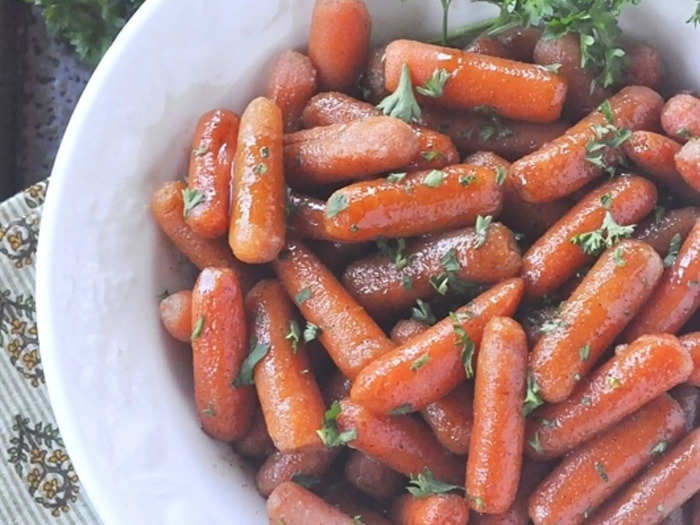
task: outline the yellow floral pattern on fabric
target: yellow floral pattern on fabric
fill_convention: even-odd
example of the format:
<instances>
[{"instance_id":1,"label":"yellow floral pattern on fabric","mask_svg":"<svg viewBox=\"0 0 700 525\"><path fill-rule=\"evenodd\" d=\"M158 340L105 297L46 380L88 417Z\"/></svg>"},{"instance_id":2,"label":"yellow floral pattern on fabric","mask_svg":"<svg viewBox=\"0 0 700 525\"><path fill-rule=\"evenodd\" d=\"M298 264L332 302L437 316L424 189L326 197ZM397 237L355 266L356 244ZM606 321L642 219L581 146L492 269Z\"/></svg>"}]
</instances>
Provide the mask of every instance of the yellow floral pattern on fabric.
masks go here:
<instances>
[{"instance_id":1,"label":"yellow floral pattern on fabric","mask_svg":"<svg viewBox=\"0 0 700 525\"><path fill-rule=\"evenodd\" d=\"M10 362L21 375L30 382L34 388L44 383L44 374L39 352L37 327L34 317L34 299L30 296L26 297L22 295L13 298L10 290L0 291L0 346L5 348L10 358Z\"/></svg>"}]
</instances>

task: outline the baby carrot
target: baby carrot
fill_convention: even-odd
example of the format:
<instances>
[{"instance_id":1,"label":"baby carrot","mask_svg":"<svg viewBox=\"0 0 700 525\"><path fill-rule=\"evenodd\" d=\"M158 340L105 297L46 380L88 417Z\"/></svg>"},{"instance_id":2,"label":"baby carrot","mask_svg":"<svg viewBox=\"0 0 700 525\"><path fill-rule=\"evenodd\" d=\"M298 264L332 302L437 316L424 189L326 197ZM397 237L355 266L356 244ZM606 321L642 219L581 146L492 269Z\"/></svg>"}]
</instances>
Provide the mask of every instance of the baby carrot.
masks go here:
<instances>
[{"instance_id":1,"label":"baby carrot","mask_svg":"<svg viewBox=\"0 0 700 525\"><path fill-rule=\"evenodd\" d=\"M405 475L418 474L426 468L430 469L436 479L449 483L459 483L462 478L460 463L456 457L442 448L425 424L409 415L379 416L373 414L363 406L348 399L340 400L341 411L336 420L338 429L342 433L354 431L356 437L348 442L348 446L360 451Z\"/></svg>"},{"instance_id":2,"label":"baby carrot","mask_svg":"<svg viewBox=\"0 0 700 525\"><path fill-rule=\"evenodd\" d=\"M316 0L312 16L309 39L309 55L318 71L319 82L322 89L346 91L353 86L366 62L370 39L371 19L364 0Z\"/></svg>"},{"instance_id":3,"label":"baby carrot","mask_svg":"<svg viewBox=\"0 0 700 525\"><path fill-rule=\"evenodd\" d=\"M230 173L232 160L236 149L236 143L239 125L239 117L229 110L217 109L204 114L198 122L192 142L188 176L188 186L185 197L185 221L196 234L208 238L216 238L226 233L228 229L229 216Z\"/></svg>"},{"instance_id":4,"label":"baby carrot","mask_svg":"<svg viewBox=\"0 0 700 525\"><path fill-rule=\"evenodd\" d=\"M686 380L692 370L692 359L673 335L643 336L627 346L622 353L616 355L592 373L590 377L582 379L571 396L560 404L548 405L538 410L534 420L529 420L526 430L526 452L530 457L551 458L560 456L608 428L673 386Z\"/></svg>"},{"instance_id":5,"label":"baby carrot","mask_svg":"<svg viewBox=\"0 0 700 525\"><path fill-rule=\"evenodd\" d=\"M498 57L512 59L513 58L509 51L501 41L494 37L489 36L485 34L482 34L472 41L464 50L471 53L475 53Z\"/></svg>"},{"instance_id":6,"label":"baby carrot","mask_svg":"<svg viewBox=\"0 0 700 525\"><path fill-rule=\"evenodd\" d=\"M685 182L696 192L695 196L697 199L697 192L700 192L700 139L694 138L687 142L674 157L676 168Z\"/></svg>"},{"instance_id":7,"label":"baby carrot","mask_svg":"<svg viewBox=\"0 0 700 525\"><path fill-rule=\"evenodd\" d=\"M284 212L285 190L282 161L282 115L280 109L268 99L260 97L251 102L245 110L241 119L238 144L233 171L233 199L229 243L235 255L241 260L251 263L264 263L273 260L284 244L285 236L285 219Z\"/></svg>"},{"instance_id":8,"label":"baby carrot","mask_svg":"<svg viewBox=\"0 0 700 525\"><path fill-rule=\"evenodd\" d=\"M419 148L418 154L406 167L408 172L432 169L439 169L459 162L459 155L455 146L449 136L443 134L426 127L416 126L412 126L413 131L416 136Z\"/></svg>"},{"instance_id":9,"label":"baby carrot","mask_svg":"<svg viewBox=\"0 0 700 525\"><path fill-rule=\"evenodd\" d=\"M506 48L513 57L514 60L525 62L533 62L534 49L542 34L542 29L531 26L526 27L518 26L499 33L496 37Z\"/></svg>"},{"instance_id":10,"label":"baby carrot","mask_svg":"<svg viewBox=\"0 0 700 525\"><path fill-rule=\"evenodd\" d=\"M553 201L548 203L532 204L522 200L518 194L513 182L507 175L510 166L509 162L490 151L482 151L471 154L463 161L468 164L483 166L493 169L498 173L506 174L503 184L503 208L499 219L509 227L523 233L530 239L537 239L570 209L570 204L564 200Z\"/></svg>"},{"instance_id":11,"label":"baby carrot","mask_svg":"<svg viewBox=\"0 0 700 525\"><path fill-rule=\"evenodd\" d=\"M470 112L456 112L442 111L427 107L423 112L423 119L427 125L449 136L462 154L467 154L484 150L491 151L507 159L514 160L536 151L546 143L564 134L569 127L567 123L561 121L545 124L517 121L499 118L488 108Z\"/></svg>"},{"instance_id":12,"label":"baby carrot","mask_svg":"<svg viewBox=\"0 0 700 525\"><path fill-rule=\"evenodd\" d=\"M356 520L326 502L312 492L293 482L284 482L271 493L267 501L267 511L270 525L280 524L289 525L356 525Z\"/></svg>"},{"instance_id":13,"label":"baby carrot","mask_svg":"<svg viewBox=\"0 0 700 525\"><path fill-rule=\"evenodd\" d=\"M392 92L397 88L403 64L408 64L414 86L423 85L433 74L435 70L442 69L451 75L445 86L443 95L433 100L436 105L456 109L468 109L483 105L491 106L498 114L510 118L534 122L551 122L559 118L566 95L566 83L562 78L534 65L447 48L410 40L395 40L387 46L385 54L385 80L387 89Z\"/></svg>"},{"instance_id":14,"label":"baby carrot","mask_svg":"<svg viewBox=\"0 0 700 525\"><path fill-rule=\"evenodd\" d=\"M320 494L324 500L348 515L353 517L355 525L392 525L390 521L385 518L378 511L372 510L378 507L375 505L350 485L341 481L319 487ZM398 473L393 474L400 476Z\"/></svg>"},{"instance_id":15,"label":"baby carrot","mask_svg":"<svg viewBox=\"0 0 700 525\"><path fill-rule=\"evenodd\" d=\"M527 295L532 298L539 298L553 292L563 284L591 259L581 247L572 243L572 239L578 235L596 231L602 226L608 212L617 224L622 225L634 224L648 214L653 208L656 202L657 194L655 186L647 180L636 176L619 177L603 184L586 195L530 247L523 257L523 277L526 283Z\"/></svg>"},{"instance_id":16,"label":"baby carrot","mask_svg":"<svg viewBox=\"0 0 700 525\"><path fill-rule=\"evenodd\" d=\"M414 236L435 231L451 229L474 224L478 215L496 215L501 209L502 189L493 170L477 166L459 164L444 169L412 173L407 175L398 174L394 177L354 183L335 192L327 201L325 226L329 235L340 241L360 241L386 237Z\"/></svg>"},{"instance_id":17,"label":"baby carrot","mask_svg":"<svg viewBox=\"0 0 700 525\"><path fill-rule=\"evenodd\" d=\"M428 329L430 325L414 319L404 319L397 322L391 330L390 339L397 345L401 345Z\"/></svg>"},{"instance_id":18,"label":"baby carrot","mask_svg":"<svg viewBox=\"0 0 700 525\"><path fill-rule=\"evenodd\" d=\"M404 494L393 503L392 510L392 516L394 525L467 525L469 516L469 508L466 501L461 495L451 494L432 494L422 498L415 497L410 494Z\"/></svg>"},{"instance_id":19,"label":"baby carrot","mask_svg":"<svg viewBox=\"0 0 700 525\"><path fill-rule=\"evenodd\" d=\"M519 274L521 264L519 250L511 232L501 224L495 223L490 226L486 232L480 232L472 228L466 228L417 240L409 244L405 251L400 251L395 255L373 255L351 263L345 270L342 280L345 287L373 317L384 317L405 309L419 299L446 292L454 279L472 283L495 283Z\"/></svg>"},{"instance_id":20,"label":"baby carrot","mask_svg":"<svg viewBox=\"0 0 700 525\"><path fill-rule=\"evenodd\" d=\"M192 331L191 310L191 291L187 290L183 290L169 295L161 300L159 307L160 311L161 320L168 333L173 337L183 342L189 342Z\"/></svg>"},{"instance_id":21,"label":"baby carrot","mask_svg":"<svg viewBox=\"0 0 700 525\"><path fill-rule=\"evenodd\" d=\"M525 420L523 413L523 401L525 397L528 348L525 333L517 322L504 317L493 317L484 328L475 378L473 408L474 418L466 470L466 490L472 508L478 512L496 514L507 511L515 499L520 478Z\"/></svg>"},{"instance_id":22,"label":"baby carrot","mask_svg":"<svg viewBox=\"0 0 700 525\"><path fill-rule=\"evenodd\" d=\"M178 249L196 266L201 270L207 267L229 267L234 269L240 279L241 287L244 292L251 288L255 278L253 270L235 259L226 243L218 239L206 239L196 234L186 223L183 216L183 198L182 193L185 188L184 182L179 181L164 183L154 192L151 202L152 213L162 230Z\"/></svg>"},{"instance_id":23,"label":"baby carrot","mask_svg":"<svg viewBox=\"0 0 700 525\"><path fill-rule=\"evenodd\" d=\"M378 414L387 414L397 411L411 411L420 410L430 403L441 399L465 379L467 373L472 376L472 355L480 343L484 326L492 317L513 315L518 306L523 292L523 283L521 279L515 278L497 284L451 315L401 346L371 362L355 379L351 392L351 399Z\"/></svg>"},{"instance_id":24,"label":"baby carrot","mask_svg":"<svg viewBox=\"0 0 700 525\"><path fill-rule=\"evenodd\" d=\"M303 343L299 326L293 314L292 306L286 293L277 280L262 280L246 296L246 310L251 319L251 336L258 345L267 346L267 352L255 367L254 376L256 389L268 431L277 449L283 452L289 452L315 446L320 447L321 443L316 432L322 422L325 408L321 394L310 368L309 361Z\"/></svg>"},{"instance_id":25,"label":"baby carrot","mask_svg":"<svg viewBox=\"0 0 700 525\"><path fill-rule=\"evenodd\" d=\"M513 177L520 196L526 201L536 203L552 201L570 194L603 174L603 168L587 159L589 155L587 148L589 144L599 140L599 127L610 124L608 118L612 115L612 123L618 128L628 128L633 131L656 128L663 101L659 94L649 88L638 86L625 87L607 101L611 112L607 115L599 110L594 111L571 128L562 136L544 145L537 151L514 162L508 176Z\"/></svg>"},{"instance_id":26,"label":"baby carrot","mask_svg":"<svg viewBox=\"0 0 700 525\"><path fill-rule=\"evenodd\" d=\"M662 216L658 217L653 214L643 221L636 230L635 237L639 240L650 244L663 258L667 255L674 237L677 236L681 239L685 239L695 224L696 220L700 218L700 208L696 207L686 207L671 210L664 212Z\"/></svg>"},{"instance_id":27,"label":"baby carrot","mask_svg":"<svg viewBox=\"0 0 700 525\"><path fill-rule=\"evenodd\" d=\"M287 197L287 226L298 238L307 239L330 240L324 228L325 202L315 198L289 190Z\"/></svg>"},{"instance_id":28,"label":"baby carrot","mask_svg":"<svg viewBox=\"0 0 700 525\"><path fill-rule=\"evenodd\" d=\"M664 131L667 135L677 141L685 143L692 137L696 137L700 136L700 99L693 95L688 93L681 93L670 98L665 104L661 113L661 124Z\"/></svg>"},{"instance_id":29,"label":"baby carrot","mask_svg":"<svg viewBox=\"0 0 700 525\"><path fill-rule=\"evenodd\" d=\"M441 445L451 452L458 455L466 455L469 449L469 443L472 431L473 419L473 393L471 388L465 383L458 386L444 397L427 405L421 412L422 417L428 424Z\"/></svg>"},{"instance_id":30,"label":"baby carrot","mask_svg":"<svg viewBox=\"0 0 700 525\"><path fill-rule=\"evenodd\" d=\"M555 321L555 328L542 335L533 350L530 359L530 365L541 395L546 401L554 403L561 402L569 396L578 381L590 371L603 353L650 296L663 271L663 263L658 254L648 245L639 241L626 240L610 248L601 256L569 298L560 306L560 312Z\"/></svg>"},{"instance_id":31,"label":"baby carrot","mask_svg":"<svg viewBox=\"0 0 700 525\"><path fill-rule=\"evenodd\" d=\"M344 475L346 480L356 488L375 499L381 501L387 501L394 497L403 487L405 483L405 479L399 474L380 462L358 451L352 451L345 466Z\"/></svg>"},{"instance_id":32,"label":"baby carrot","mask_svg":"<svg viewBox=\"0 0 700 525\"><path fill-rule=\"evenodd\" d=\"M300 128L302 111L309 100L316 92L317 86L317 74L316 69L310 59L306 55L289 49L280 55L273 67L267 87L266 96L279 107L282 113L285 132L295 131Z\"/></svg>"},{"instance_id":33,"label":"baby carrot","mask_svg":"<svg viewBox=\"0 0 700 525\"><path fill-rule=\"evenodd\" d=\"M297 476L314 477L320 477L325 474L333 461L338 456L339 448L323 448L319 449L315 448L297 452L284 453L277 451L270 455L259 469L256 478L256 486L260 494L265 497L269 496L277 486L292 480Z\"/></svg>"},{"instance_id":34,"label":"baby carrot","mask_svg":"<svg viewBox=\"0 0 700 525\"><path fill-rule=\"evenodd\" d=\"M614 498L589 521L593 525L606 525L612 523L619 525L656 525L675 509L691 498L700 488L700 428L693 431Z\"/></svg>"},{"instance_id":35,"label":"baby carrot","mask_svg":"<svg viewBox=\"0 0 700 525\"><path fill-rule=\"evenodd\" d=\"M192 293L192 332L191 337L195 400L202 427L207 434L223 441L232 441L245 435L249 428L254 407L254 393L251 387L233 385L246 354L246 332L242 293L236 276L231 269L205 268L198 277Z\"/></svg>"},{"instance_id":36,"label":"baby carrot","mask_svg":"<svg viewBox=\"0 0 700 525\"><path fill-rule=\"evenodd\" d=\"M621 337L626 343L644 334L661 333L676 333L690 318L700 305L700 219L698 219L682 245L673 264L665 270L659 284L647 302L627 327Z\"/></svg>"},{"instance_id":37,"label":"baby carrot","mask_svg":"<svg viewBox=\"0 0 700 525\"><path fill-rule=\"evenodd\" d=\"M643 42L632 41L627 39L623 39L622 47L626 54L627 62L627 66L624 71L623 78L624 85L640 85L649 87L657 90L661 88L666 78L666 73L663 58L657 49Z\"/></svg>"},{"instance_id":38,"label":"baby carrot","mask_svg":"<svg viewBox=\"0 0 700 525\"><path fill-rule=\"evenodd\" d=\"M649 131L634 131L623 145L623 150L629 159L642 170L650 175L660 184L667 187L682 199L700 203L700 199L694 194L694 190L684 181L674 164L674 156L681 150L681 145L668 137Z\"/></svg>"},{"instance_id":39,"label":"baby carrot","mask_svg":"<svg viewBox=\"0 0 700 525\"><path fill-rule=\"evenodd\" d=\"M254 413L249 431L240 439L235 444L235 450L244 457L262 460L266 458L275 451L274 445L269 435L262 412L258 404Z\"/></svg>"},{"instance_id":40,"label":"baby carrot","mask_svg":"<svg viewBox=\"0 0 700 525\"><path fill-rule=\"evenodd\" d=\"M591 515L593 511L628 480L681 438L684 431L684 415L678 403L665 393L626 418L603 434L593 439L567 455L538 487L530 498L529 509L535 525L565 524L578 525Z\"/></svg>"},{"instance_id":41,"label":"baby carrot","mask_svg":"<svg viewBox=\"0 0 700 525\"><path fill-rule=\"evenodd\" d=\"M418 153L418 141L411 127L399 119L385 116L376 116L341 124L335 124L301 131L285 136L284 156L285 176L291 186L313 188L319 185L328 185L352 179L367 178L385 172L401 168L409 164Z\"/></svg>"},{"instance_id":42,"label":"baby carrot","mask_svg":"<svg viewBox=\"0 0 700 525\"><path fill-rule=\"evenodd\" d=\"M680 337L680 341L683 346L690 354L694 364L693 372L691 374L688 381L692 386L700 387L700 332L693 332Z\"/></svg>"},{"instance_id":43,"label":"baby carrot","mask_svg":"<svg viewBox=\"0 0 700 525\"><path fill-rule=\"evenodd\" d=\"M295 301L305 319L321 328L319 338L333 360L346 377L353 379L367 364L395 347L374 321L309 250L296 240L290 240L278 259L273 264L275 272L289 294Z\"/></svg>"}]
</instances>

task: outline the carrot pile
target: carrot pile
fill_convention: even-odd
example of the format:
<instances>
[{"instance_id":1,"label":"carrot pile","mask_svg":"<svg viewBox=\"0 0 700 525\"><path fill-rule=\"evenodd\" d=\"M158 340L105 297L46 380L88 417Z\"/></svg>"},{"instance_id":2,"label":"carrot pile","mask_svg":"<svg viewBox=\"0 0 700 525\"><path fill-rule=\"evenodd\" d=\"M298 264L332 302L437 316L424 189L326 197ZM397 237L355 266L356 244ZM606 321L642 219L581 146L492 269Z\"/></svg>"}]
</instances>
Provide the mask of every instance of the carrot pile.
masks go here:
<instances>
[{"instance_id":1,"label":"carrot pile","mask_svg":"<svg viewBox=\"0 0 700 525\"><path fill-rule=\"evenodd\" d=\"M442 524L655 524L667 519L700 519L700 470L700 316L700 99L688 92L662 98L663 65L656 49L625 40L626 66L621 84L601 86L581 64L581 48L574 34L549 39L536 27L514 28L496 37L482 34L464 50L401 39L370 50L371 19L363 0L316 0L307 52L284 51L274 63L265 96L253 99L240 115L222 107L205 113L195 126L187 182L169 182L154 191L152 213L165 235L201 271L192 289L170 294L159 303L164 328L176 339L191 344L196 409L205 433L229 443L258 467L256 482L273 525Z\"/></svg>"}]
</instances>

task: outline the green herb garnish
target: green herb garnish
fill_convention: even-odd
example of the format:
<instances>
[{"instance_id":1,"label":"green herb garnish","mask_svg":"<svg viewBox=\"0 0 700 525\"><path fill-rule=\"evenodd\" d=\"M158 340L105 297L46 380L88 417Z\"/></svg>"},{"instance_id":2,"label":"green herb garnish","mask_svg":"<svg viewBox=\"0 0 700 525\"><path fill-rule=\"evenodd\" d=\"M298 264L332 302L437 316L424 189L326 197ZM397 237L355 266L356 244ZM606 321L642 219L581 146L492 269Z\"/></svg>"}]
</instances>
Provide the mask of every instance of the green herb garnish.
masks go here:
<instances>
[{"instance_id":1,"label":"green herb garnish","mask_svg":"<svg viewBox=\"0 0 700 525\"><path fill-rule=\"evenodd\" d=\"M430 469L426 467L423 472L416 475L411 475L407 490L413 497L421 499L434 494L442 494L450 492L454 490L463 490L463 487L444 483L435 479Z\"/></svg>"},{"instance_id":2,"label":"green herb garnish","mask_svg":"<svg viewBox=\"0 0 700 525\"><path fill-rule=\"evenodd\" d=\"M205 201L205 195L197 189L186 188L182 190L182 196L184 205L183 208L183 216L187 217L191 210L195 207L201 203Z\"/></svg>"},{"instance_id":3,"label":"green herb garnish","mask_svg":"<svg viewBox=\"0 0 700 525\"><path fill-rule=\"evenodd\" d=\"M342 446L357 438L356 429L351 429L341 433L338 429L336 420L341 411L341 407L337 399L324 414L322 428L316 431L322 442L327 447L335 447Z\"/></svg>"},{"instance_id":4,"label":"green herb garnish","mask_svg":"<svg viewBox=\"0 0 700 525\"><path fill-rule=\"evenodd\" d=\"M532 372L528 370L526 383L527 383L526 395L524 400L522 409L524 418L525 417L529 416L533 411L544 403L539 393L540 390L536 380Z\"/></svg>"},{"instance_id":5,"label":"green herb garnish","mask_svg":"<svg viewBox=\"0 0 700 525\"><path fill-rule=\"evenodd\" d=\"M668 267L672 266L675 262L678 256L681 246L681 237L679 233L675 233L670 242L669 249L668 253L664 259L664 267Z\"/></svg>"},{"instance_id":6,"label":"green herb garnish","mask_svg":"<svg viewBox=\"0 0 700 525\"><path fill-rule=\"evenodd\" d=\"M414 96L410 73L410 69L407 63L403 63L402 69L399 83L396 90L381 101L377 107L386 115L398 118L408 123L412 123L420 121L422 114L421 109Z\"/></svg>"},{"instance_id":7,"label":"green herb garnish","mask_svg":"<svg viewBox=\"0 0 700 525\"><path fill-rule=\"evenodd\" d=\"M437 98L443 95L445 85L451 75L446 69L435 69L429 79L423 85L416 88L416 91L420 94L428 97Z\"/></svg>"},{"instance_id":8,"label":"green herb garnish","mask_svg":"<svg viewBox=\"0 0 700 525\"><path fill-rule=\"evenodd\" d=\"M258 362L264 358L270 347L270 343L259 343L254 335L250 340L249 353L241 365L238 376L233 380L233 386L236 387L255 384L254 383L253 375L254 369Z\"/></svg>"},{"instance_id":9,"label":"green herb garnish","mask_svg":"<svg viewBox=\"0 0 700 525\"><path fill-rule=\"evenodd\" d=\"M416 306L412 307L411 312L411 316L413 319L426 324L431 325L435 324L437 320L431 309L430 305L422 300L417 298Z\"/></svg>"},{"instance_id":10,"label":"green herb garnish","mask_svg":"<svg viewBox=\"0 0 700 525\"><path fill-rule=\"evenodd\" d=\"M193 328L191 333L190 340L193 341L199 338L202 332L204 325L205 319L205 315L201 315L197 320Z\"/></svg>"},{"instance_id":11,"label":"green herb garnish","mask_svg":"<svg viewBox=\"0 0 700 525\"><path fill-rule=\"evenodd\" d=\"M334 193L329 199L326 206L326 216L329 218L333 218L348 207L348 199L346 195L342 193Z\"/></svg>"}]
</instances>

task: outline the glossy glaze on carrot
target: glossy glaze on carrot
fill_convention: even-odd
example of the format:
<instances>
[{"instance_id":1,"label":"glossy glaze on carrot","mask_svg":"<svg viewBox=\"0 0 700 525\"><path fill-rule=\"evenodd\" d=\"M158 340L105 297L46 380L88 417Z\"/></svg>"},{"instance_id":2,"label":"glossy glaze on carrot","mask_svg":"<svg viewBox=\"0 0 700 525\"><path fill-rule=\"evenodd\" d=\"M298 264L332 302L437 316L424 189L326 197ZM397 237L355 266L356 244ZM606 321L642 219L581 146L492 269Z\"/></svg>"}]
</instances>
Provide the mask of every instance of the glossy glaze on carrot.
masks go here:
<instances>
[{"instance_id":1,"label":"glossy glaze on carrot","mask_svg":"<svg viewBox=\"0 0 700 525\"><path fill-rule=\"evenodd\" d=\"M192 293L188 290L183 290L169 295L160 301L159 307L161 320L164 326L170 335L176 339L183 342L189 342L192 331L191 308Z\"/></svg>"},{"instance_id":2,"label":"glossy glaze on carrot","mask_svg":"<svg viewBox=\"0 0 700 525\"><path fill-rule=\"evenodd\" d=\"M679 339L684 348L689 352L694 364L693 371L688 379L688 383L696 387L700 387L700 332L694 332L682 336Z\"/></svg>"},{"instance_id":3,"label":"glossy glaze on carrot","mask_svg":"<svg viewBox=\"0 0 700 525\"><path fill-rule=\"evenodd\" d=\"M309 100L317 92L317 72L310 59L305 55L296 51L289 50L282 53L273 66L265 95L280 108L283 118L285 132L295 131L301 127L301 116L305 106Z\"/></svg>"},{"instance_id":4,"label":"glossy glaze on carrot","mask_svg":"<svg viewBox=\"0 0 700 525\"><path fill-rule=\"evenodd\" d=\"M315 448L297 452L284 453L277 451L269 455L258 471L256 478L256 486L260 494L264 497L268 497L276 487L285 482L291 481L295 476L320 477L326 473L339 452L337 448L329 449L323 447L319 449Z\"/></svg>"},{"instance_id":5,"label":"glossy glaze on carrot","mask_svg":"<svg viewBox=\"0 0 700 525\"><path fill-rule=\"evenodd\" d=\"M301 239L329 240L329 237L325 230L324 224L325 206L325 202L321 200L290 190L287 195L287 226L291 234Z\"/></svg>"},{"instance_id":6,"label":"glossy glaze on carrot","mask_svg":"<svg viewBox=\"0 0 700 525\"><path fill-rule=\"evenodd\" d=\"M403 319L397 322L392 329L390 335L391 340L397 345L401 345L428 329L430 326L424 322L412 319Z\"/></svg>"},{"instance_id":7,"label":"glossy glaze on carrot","mask_svg":"<svg viewBox=\"0 0 700 525\"><path fill-rule=\"evenodd\" d=\"M684 182L693 189L695 193L694 197L697 199L700 191L700 139L694 138L687 142L675 156L674 159L676 168L680 174Z\"/></svg>"},{"instance_id":8,"label":"glossy glaze on carrot","mask_svg":"<svg viewBox=\"0 0 700 525\"><path fill-rule=\"evenodd\" d=\"M652 215L639 224L635 231L635 238L649 244L664 258L668 253L671 245L672 240L677 234L682 241L685 239L695 224L696 220L700 218L700 208L696 207L685 207L666 211L661 218Z\"/></svg>"},{"instance_id":9,"label":"glossy glaze on carrot","mask_svg":"<svg viewBox=\"0 0 700 525\"><path fill-rule=\"evenodd\" d=\"M358 451L353 451L345 464L344 475L346 480L353 486L376 500L383 501L387 501L394 497L403 489L405 482L405 478L379 461Z\"/></svg>"},{"instance_id":10,"label":"glossy glaze on carrot","mask_svg":"<svg viewBox=\"0 0 700 525\"><path fill-rule=\"evenodd\" d=\"M700 99L692 94L686 93L680 93L668 99L663 108L661 115L661 124L664 131L667 135L675 140L685 143L692 137L696 137L700 136Z\"/></svg>"},{"instance_id":11,"label":"glossy glaze on carrot","mask_svg":"<svg viewBox=\"0 0 700 525\"><path fill-rule=\"evenodd\" d=\"M464 498L456 494L433 494L423 498L416 498L409 494L405 494L394 502L391 513L394 525L467 525L469 516L469 508Z\"/></svg>"},{"instance_id":12,"label":"glossy glaze on carrot","mask_svg":"<svg viewBox=\"0 0 700 525\"><path fill-rule=\"evenodd\" d=\"M429 425L441 445L451 452L458 455L466 455L469 450L469 443L472 431L473 421L473 388L465 383L458 386L444 397L429 404L421 411L422 417Z\"/></svg>"},{"instance_id":13,"label":"glossy glaze on carrot","mask_svg":"<svg viewBox=\"0 0 700 525\"><path fill-rule=\"evenodd\" d=\"M312 492L293 482L285 482L278 486L270 495L266 504L268 516L271 524L282 523L286 525L353 525L357 523L354 519L323 500Z\"/></svg>"}]
</instances>

